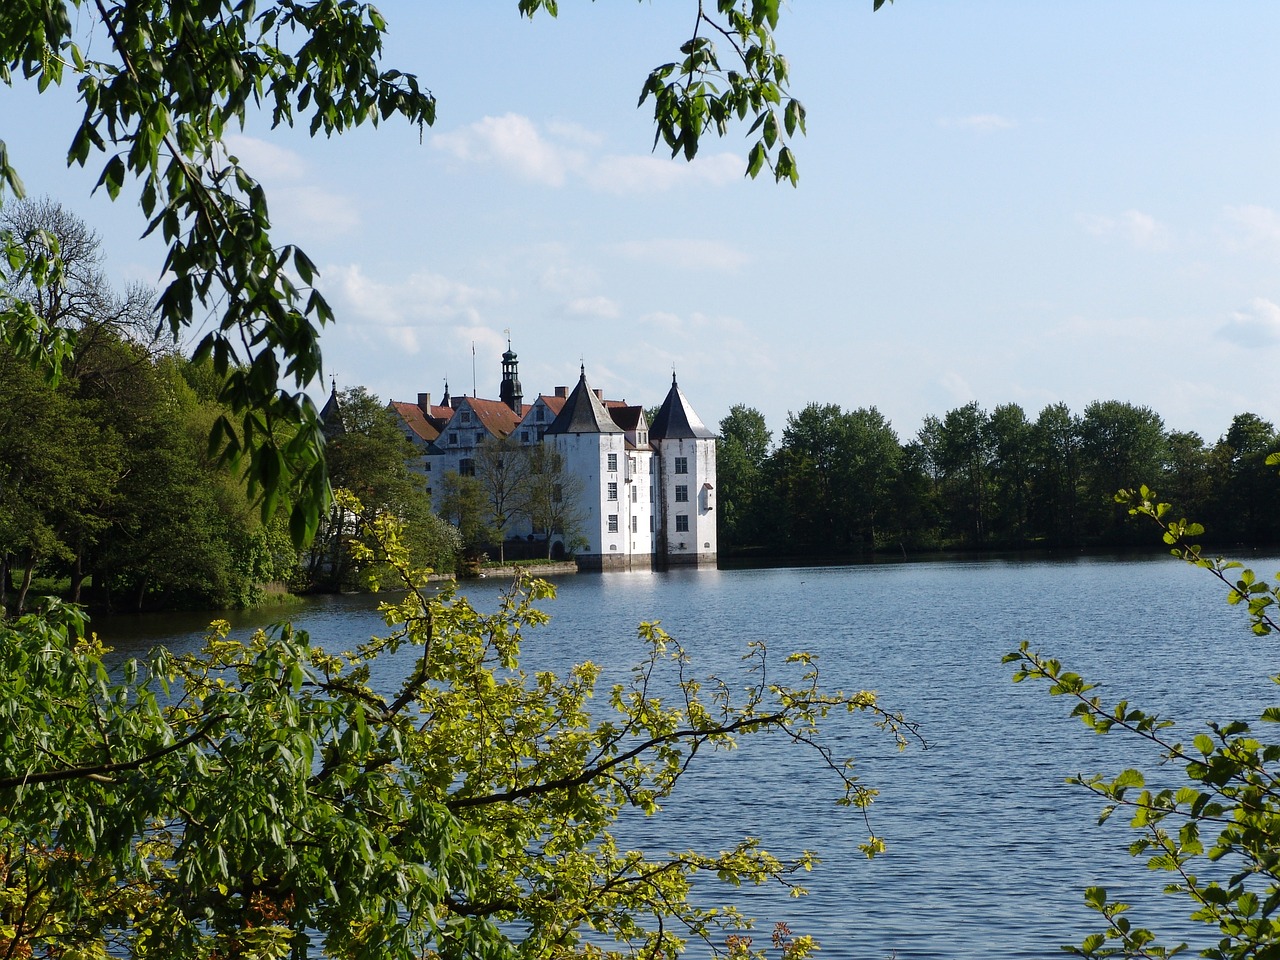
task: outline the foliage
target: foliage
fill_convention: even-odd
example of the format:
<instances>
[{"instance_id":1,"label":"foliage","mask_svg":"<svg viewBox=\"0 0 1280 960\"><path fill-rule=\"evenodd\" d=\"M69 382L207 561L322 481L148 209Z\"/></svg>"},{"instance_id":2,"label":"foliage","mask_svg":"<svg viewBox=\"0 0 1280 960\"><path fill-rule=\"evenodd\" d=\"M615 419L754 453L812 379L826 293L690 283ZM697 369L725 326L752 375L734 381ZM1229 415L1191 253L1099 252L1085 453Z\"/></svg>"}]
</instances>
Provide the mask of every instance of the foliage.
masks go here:
<instances>
[{"instance_id":1,"label":"foliage","mask_svg":"<svg viewBox=\"0 0 1280 960\"><path fill-rule=\"evenodd\" d=\"M1218 960L1272 957L1280 952L1280 744L1246 720L1234 719L1211 722L1186 745L1172 736L1173 722L1121 701L1108 705L1091 692L1095 686L1053 659L1040 656L1025 643L1004 659L1017 665L1013 680L1047 680L1050 694L1075 700L1072 713L1098 734L1125 733L1157 751L1162 764L1177 766L1185 775L1183 786L1149 787L1142 771L1129 768L1112 777L1095 775L1073 779L1106 800L1100 822L1117 812L1126 813L1137 836L1129 848L1132 855L1146 857L1149 868L1169 874L1165 893L1186 899L1191 919L1217 929L1218 938L1200 954ZM1155 521L1175 557L1211 572L1227 589L1228 603L1246 607L1253 633L1262 637L1280 629L1275 613L1280 583L1267 581L1237 562L1208 558L1194 541L1203 531L1198 524L1179 519L1147 488L1122 491L1115 499L1131 513ZM1090 887L1084 896L1087 904L1102 915L1108 925L1069 951L1082 957L1164 958L1184 951L1187 945L1161 946L1155 933L1129 919L1130 904L1112 899L1103 887ZM1267 707L1257 720L1263 726L1280 722L1280 707Z\"/></svg>"},{"instance_id":2,"label":"foliage","mask_svg":"<svg viewBox=\"0 0 1280 960\"><path fill-rule=\"evenodd\" d=\"M12 607L22 612L35 574L68 579L70 599L120 606L168 605L243 606L259 600L262 582L287 579L294 552L281 543L279 525L263 525L248 509L243 484L217 467L206 448L211 425L226 412L216 400L222 384L211 363L195 365L169 352L157 338L151 293L136 286L118 294L103 276L100 239L83 221L56 203L44 200L9 204L0 215L0 221L26 236L46 236L61 251L61 273L55 283L19 286L15 294L38 310L46 327L68 333L61 378L56 388L7 346L0 345L0 543L0 604L8 599L10 572L22 574L12 593Z\"/></svg>"},{"instance_id":3,"label":"foliage","mask_svg":"<svg viewBox=\"0 0 1280 960\"><path fill-rule=\"evenodd\" d=\"M1280 477L1267 468L1267 458L1280 450L1280 436L1272 424L1252 413L1237 414L1227 432L1211 447L1196 433L1167 430L1152 409L1118 401L1092 402L1080 416L1060 402L1044 407L1033 422L1018 403L1000 404L989 412L974 402L925 419L915 438L901 443L875 407L846 412L837 405L813 403L788 416L781 443L769 453L757 440L770 434L759 412L739 406L721 423L719 519L722 551L818 556L861 555L871 551L964 547L972 549L1133 545L1142 543L1113 500L1113 490L1155 476L1184 511L1203 516L1215 542L1280 543ZM756 438L749 456L740 434Z\"/></svg>"},{"instance_id":4,"label":"foliage","mask_svg":"<svg viewBox=\"0 0 1280 960\"><path fill-rule=\"evenodd\" d=\"M525 480L519 510L535 530L544 533L546 538L547 557L551 559L557 536L570 554L576 549L582 541L581 531L586 519L586 511L583 503L584 485L582 478L566 471L564 456L554 444L540 443L526 448Z\"/></svg>"},{"instance_id":5,"label":"foliage","mask_svg":"<svg viewBox=\"0 0 1280 960\"><path fill-rule=\"evenodd\" d=\"M342 391L337 398L341 426L326 443L330 477L335 487L349 491L364 504L369 515L388 512L405 523L405 542L410 546L413 564L441 571L452 571L460 548L457 530L433 512L423 477L410 471L407 462L413 448L397 425L396 416L365 388L358 386ZM360 584L359 565L353 553L353 544L368 535L360 515L352 513L335 500L315 540L304 553L296 581L305 590L355 590Z\"/></svg>"},{"instance_id":6,"label":"foliage","mask_svg":"<svg viewBox=\"0 0 1280 960\"><path fill-rule=\"evenodd\" d=\"M785 744L810 751L817 768L829 774L837 802L863 811L874 795L823 741L819 724L834 711L864 713L901 742L914 731L864 692L825 691L813 658L796 653L779 666L761 645L748 647L743 677L695 679L686 653L654 622L640 625L641 661L629 678L595 694L602 668L585 662L561 674L521 671L518 657L525 634L548 620L533 604L553 595L548 583L519 580L493 613L482 613L449 589L430 595L409 565L395 519L384 513L368 521L375 533L361 560L409 588L403 599L382 606L390 632L347 653L326 653L288 625L238 642L216 623L201 656L174 656L161 649L110 674L79 613L60 605L0 628L0 947L8 955L93 958L112 956L277 957L395 957L675 956L691 938L740 958L768 953L747 941L748 920L731 907L712 906L707 882L793 884L816 860L811 852L783 862L750 837L721 852L626 850L613 839L611 827L623 813L655 815L698 755L731 748L737 738L772 733ZM796 960L815 948L811 940L778 926L772 952ZM863 847L870 856L883 846L873 834Z\"/></svg>"},{"instance_id":7,"label":"foliage","mask_svg":"<svg viewBox=\"0 0 1280 960\"><path fill-rule=\"evenodd\" d=\"M386 21L374 6L360 2L191 0L39 0L9 6L0 26L0 81L11 86L19 76L42 90L74 81L85 109L68 151L67 164L102 164L98 184L114 199L131 183L137 190L148 233L158 232L169 248L162 270L170 279L159 300L160 320L175 334L214 318L197 349L197 359L211 359L221 380L220 399L231 411L215 421L211 442L231 465L244 467L250 490L260 494L264 521L280 506L291 506L291 531L299 546L314 535L327 508L329 491L317 412L305 394L278 388L289 380L299 390L320 375L319 327L333 319L310 258L298 247L274 242L265 192L227 147L224 137L245 123L251 108L266 108L274 125L300 123L325 136L399 116L420 127L434 123L437 102L414 75L380 65ZM655 67L644 86L640 103L653 99L657 142L692 160L704 135L725 135L733 123L750 121L749 176L769 165L777 179L795 183L799 174L787 139L804 128L804 109L788 92L789 70L774 41L780 6L777 0L720 0L711 11L698 0L692 37L680 47L681 60ZM0 337L25 358L43 359L55 370L70 348L67 328L49 327L25 299L11 295L17 282L43 282L57 269L54 243L30 257L25 235L0 229ZM0 140L0 192L23 196L22 182ZM557 0L518 0L520 15L557 14ZM733 52L723 67L714 37Z\"/></svg>"}]
</instances>

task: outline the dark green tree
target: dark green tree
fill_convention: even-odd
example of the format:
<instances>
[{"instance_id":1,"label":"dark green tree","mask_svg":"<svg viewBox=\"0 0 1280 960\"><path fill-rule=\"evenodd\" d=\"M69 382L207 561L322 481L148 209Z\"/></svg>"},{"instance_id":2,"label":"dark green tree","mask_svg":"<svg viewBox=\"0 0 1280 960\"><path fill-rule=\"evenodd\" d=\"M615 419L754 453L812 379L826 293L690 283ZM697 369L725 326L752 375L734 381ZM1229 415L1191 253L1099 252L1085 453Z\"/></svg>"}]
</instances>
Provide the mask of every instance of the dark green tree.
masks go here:
<instances>
[{"instance_id":1,"label":"dark green tree","mask_svg":"<svg viewBox=\"0 0 1280 960\"><path fill-rule=\"evenodd\" d=\"M1031 432L1032 454L1031 522L1033 530L1051 546L1078 545L1083 534L1081 520L1083 455L1081 448L1081 422L1063 402L1045 406L1039 415Z\"/></svg>"},{"instance_id":2,"label":"dark green tree","mask_svg":"<svg viewBox=\"0 0 1280 960\"><path fill-rule=\"evenodd\" d=\"M1005 545L1022 545L1032 538L1029 522L1032 473L1032 427L1022 407L1014 402L996 406L989 417L987 427L991 457L990 474L992 493L990 527L990 536L994 542Z\"/></svg>"},{"instance_id":3,"label":"dark green tree","mask_svg":"<svg viewBox=\"0 0 1280 960\"><path fill-rule=\"evenodd\" d=\"M961 540L975 546L984 544L990 535L988 529L993 506L993 488L991 479L993 455L989 415L974 401L947 413L940 423L936 455L942 480L942 497L952 530Z\"/></svg>"},{"instance_id":4,"label":"dark green tree","mask_svg":"<svg viewBox=\"0 0 1280 960\"><path fill-rule=\"evenodd\" d=\"M1095 401L1086 407L1080 425L1080 435L1085 493L1085 512L1092 535L1113 542L1133 541L1136 535L1127 521L1126 513L1116 505L1114 497L1117 490L1133 487L1159 475L1166 458L1166 442L1163 422L1160 416L1148 407L1119 401Z\"/></svg>"},{"instance_id":5,"label":"dark green tree","mask_svg":"<svg viewBox=\"0 0 1280 960\"><path fill-rule=\"evenodd\" d=\"M758 410L737 403L719 423L719 435L716 446L716 472L719 489L718 504L718 533L721 549L732 549L761 543L769 505L764 486L764 468L770 452L772 436L764 417Z\"/></svg>"},{"instance_id":6,"label":"dark green tree","mask_svg":"<svg viewBox=\"0 0 1280 960\"><path fill-rule=\"evenodd\" d=\"M367 536L364 518L386 513L406 523L405 542L411 547L414 564L438 569L453 570L457 545L456 534L432 512L424 478L410 470L408 464L415 451L398 426L395 417L381 401L363 387L358 386L340 392L338 405L341 427L327 443L329 474L336 488L348 490L364 505L365 513L353 514L338 503L334 504L313 545L304 556L302 585L309 590L355 589L359 584L360 566L351 548Z\"/></svg>"}]
</instances>

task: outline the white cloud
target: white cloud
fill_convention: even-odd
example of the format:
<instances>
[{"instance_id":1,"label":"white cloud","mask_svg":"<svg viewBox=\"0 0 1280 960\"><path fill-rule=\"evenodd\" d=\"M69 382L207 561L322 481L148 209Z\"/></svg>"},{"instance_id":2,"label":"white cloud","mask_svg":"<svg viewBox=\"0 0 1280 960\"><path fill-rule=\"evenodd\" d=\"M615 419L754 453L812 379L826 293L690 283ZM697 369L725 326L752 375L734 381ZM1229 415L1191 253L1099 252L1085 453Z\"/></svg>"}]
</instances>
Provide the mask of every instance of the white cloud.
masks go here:
<instances>
[{"instance_id":1,"label":"white cloud","mask_svg":"<svg viewBox=\"0 0 1280 960\"><path fill-rule=\"evenodd\" d=\"M1106 240L1119 239L1139 249L1152 250L1162 250L1168 247L1171 239L1169 228L1148 214L1131 209L1116 217L1088 214L1081 214L1077 218L1082 227L1090 234Z\"/></svg>"},{"instance_id":2,"label":"white cloud","mask_svg":"<svg viewBox=\"0 0 1280 960\"><path fill-rule=\"evenodd\" d=\"M1280 215L1273 209L1258 205L1240 205L1225 208L1224 215L1227 221L1226 242L1229 249L1235 252L1244 251L1257 251L1269 256L1280 256Z\"/></svg>"},{"instance_id":3,"label":"white cloud","mask_svg":"<svg viewBox=\"0 0 1280 960\"><path fill-rule=\"evenodd\" d=\"M432 145L467 163L495 165L511 171L526 180L551 186L562 186L570 169L581 166L583 159L576 151L551 142L542 136L529 118L515 114L507 114L500 117L485 117L469 126L453 132L432 136Z\"/></svg>"},{"instance_id":4,"label":"white cloud","mask_svg":"<svg viewBox=\"0 0 1280 960\"><path fill-rule=\"evenodd\" d=\"M237 158L248 174L270 188L268 192L273 221L333 233L353 231L360 225L359 208L350 197L326 189L311 180L309 166L302 156L291 150L263 140L234 133L225 139L229 153Z\"/></svg>"},{"instance_id":5,"label":"white cloud","mask_svg":"<svg viewBox=\"0 0 1280 960\"><path fill-rule=\"evenodd\" d=\"M236 157L251 176L263 181L296 181L302 179L308 171L308 165L300 154L267 141L239 134L231 134L224 139L230 154Z\"/></svg>"},{"instance_id":6,"label":"white cloud","mask_svg":"<svg viewBox=\"0 0 1280 960\"><path fill-rule=\"evenodd\" d=\"M496 292L460 284L440 275L426 272L413 273L394 283L388 283L369 277L358 263L340 266L326 266L322 271L322 286L331 300L340 321L344 312L357 317L365 327L396 331L392 337L416 353L417 339L403 331L418 328L465 325L468 329L484 327L483 307L500 299Z\"/></svg>"},{"instance_id":7,"label":"white cloud","mask_svg":"<svg viewBox=\"0 0 1280 960\"><path fill-rule=\"evenodd\" d=\"M576 297L566 305L566 312L572 316L596 319L616 319L622 314L618 303L611 299L603 296Z\"/></svg>"},{"instance_id":8,"label":"white cloud","mask_svg":"<svg viewBox=\"0 0 1280 960\"><path fill-rule=\"evenodd\" d=\"M939 378L939 384L945 392L959 402L966 403L974 399L975 393L969 382L958 372L952 371L946 373Z\"/></svg>"},{"instance_id":9,"label":"white cloud","mask_svg":"<svg viewBox=\"0 0 1280 960\"><path fill-rule=\"evenodd\" d=\"M593 163L584 173L584 180L595 190L618 194L662 192L684 184L719 186L742 178L745 170L743 160L734 154L720 153L688 162L649 155L606 156Z\"/></svg>"},{"instance_id":10,"label":"white cloud","mask_svg":"<svg viewBox=\"0 0 1280 960\"><path fill-rule=\"evenodd\" d=\"M359 209L351 198L330 192L313 185L299 185L273 189L270 196L274 208L284 211L293 219L330 232L344 232L353 230L360 225Z\"/></svg>"},{"instance_id":11,"label":"white cloud","mask_svg":"<svg viewBox=\"0 0 1280 960\"><path fill-rule=\"evenodd\" d=\"M1233 312L1230 319L1215 333L1217 337L1243 347L1247 347L1280 343L1280 306L1270 300L1260 297L1252 299L1247 309Z\"/></svg>"},{"instance_id":12,"label":"white cloud","mask_svg":"<svg viewBox=\"0 0 1280 960\"><path fill-rule=\"evenodd\" d=\"M748 254L728 244L717 241L685 239L655 239L643 241L633 241L617 244L613 247L619 255L627 259L637 260L690 270L715 270L727 272L737 272L751 260Z\"/></svg>"},{"instance_id":13,"label":"white cloud","mask_svg":"<svg viewBox=\"0 0 1280 960\"><path fill-rule=\"evenodd\" d=\"M431 145L465 164L496 167L527 181L560 188L572 180L582 182L592 190L616 194L656 193L686 185L719 186L742 178L744 160L734 154L722 153L701 157L690 163L649 155L599 155L605 138L578 125L555 120L540 127L529 118L515 113L496 117L485 117L465 127L432 136Z\"/></svg>"},{"instance_id":14,"label":"white cloud","mask_svg":"<svg viewBox=\"0 0 1280 960\"><path fill-rule=\"evenodd\" d=\"M1018 126L1015 120L996 114L976 114L963 117L938 119L938 125L944 128L953 129L966 129L984 133L1010 129Z\"/></svg>"}]
</instances>

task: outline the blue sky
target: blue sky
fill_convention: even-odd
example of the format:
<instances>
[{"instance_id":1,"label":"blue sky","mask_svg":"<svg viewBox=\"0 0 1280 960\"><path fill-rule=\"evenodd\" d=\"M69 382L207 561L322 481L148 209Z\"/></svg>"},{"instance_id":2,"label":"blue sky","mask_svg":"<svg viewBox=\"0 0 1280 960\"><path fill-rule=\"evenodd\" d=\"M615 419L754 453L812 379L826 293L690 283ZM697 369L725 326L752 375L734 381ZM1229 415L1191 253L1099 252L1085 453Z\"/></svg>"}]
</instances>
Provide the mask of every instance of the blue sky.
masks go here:
<instances>
[{"instance_id":1,"label":"blue sky","mask_svg":"<svg viewBox=\"0 0 1280 960\"><path fill-rule=\"evenodd\" d=\"M268 190L278 242L298 242L322 268L320 284L339 316L323 338L327 369L342 386L362 383L385 400L472 389L472 344L479 395L497 396L500 354L509 328L527 397L574 381L581 359L594 386L633 403L660 403L674 367L694 408L712 426L737 402L759 407L777 436L788 414L813 401L878 407L907 441L925 417L976 400L986 408L1017 401L1033 419L1046 403L1119 399L1152 406L1172 429L1196 430L1212 443L1246 409L1280 422L1271 375L1280 347L1280 13L1278 3L901 0L873 15L870 0L797 0L785 9L777 37L809 116L809 135L797 141L800 188L744 179L745 130L706 143L693 165L653 154L650 109L635 106L647 70L672 58L693 23L691 0L563 0L559 19L520 20L513 0L467 3L396 0L378 5L391 24L386 64L416 73L440 100L437 124L423 133L397 122L326 141L254 121L232 146ZM22 88L0 90L0 132L31 193L53 195L102 232L113 278L155 283L164 251L137 238L143 221L133 201L88 197L97 173L68 172L63 161L77 115L73 91L41 96Z\"/></svg>"}]
</instances>

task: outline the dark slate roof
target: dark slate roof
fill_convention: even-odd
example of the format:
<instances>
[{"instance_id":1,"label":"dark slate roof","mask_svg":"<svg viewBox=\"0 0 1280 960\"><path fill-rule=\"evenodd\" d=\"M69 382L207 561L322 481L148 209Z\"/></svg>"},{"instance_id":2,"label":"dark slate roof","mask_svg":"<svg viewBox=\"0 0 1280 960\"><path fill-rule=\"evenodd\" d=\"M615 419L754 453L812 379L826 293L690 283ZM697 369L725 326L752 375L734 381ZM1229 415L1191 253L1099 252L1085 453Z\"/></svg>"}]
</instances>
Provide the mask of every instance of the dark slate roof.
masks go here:
<instances>
[{"instance_id":1,"label":"dark slate roof","mask_svg":"<svg viewBox=\"0 0 1280 960\"><path fill-rule=\"evenodd\" d=\"M323 435L328 439L345 434L345 427L342 421L335 380L328 400L319 415Z\"/></svg>"},{"instance_id":2,"label":"dark slate roof","mask_svg":"<svg viewBox=\"0 0 1280 960\"><path fill-rule=\"evenodd\" d=\"M610 405L608 411L615 422L626 431L638 431L643 420L644 408L640 406Z\"/></svg>"},{"instance_id":3,"label":"dark slate roof","mask_svg":"<svg viewBox=\"0 0 1280 960\"><path fill-rule=\"evenodd\" d=\"M649 434L651 440L682 439L715 439L715 434L706 427L690 406L678 387L675 374L673 373L672 386L659 411L650 425Z\"/></svg>"},{"instance_id":4,"label":"dark slate roof","mask_svg":"<svg viewBox=\"0 0 1280 960\"><path fill-rule=\"evenodd\" d=\"M571 393L553 422L545 430L546 435L565 434L605 434L622 433L623 429L616 424L602 402L588 385L583 369L578 384Z\"/></svg>"}]
</instances>

